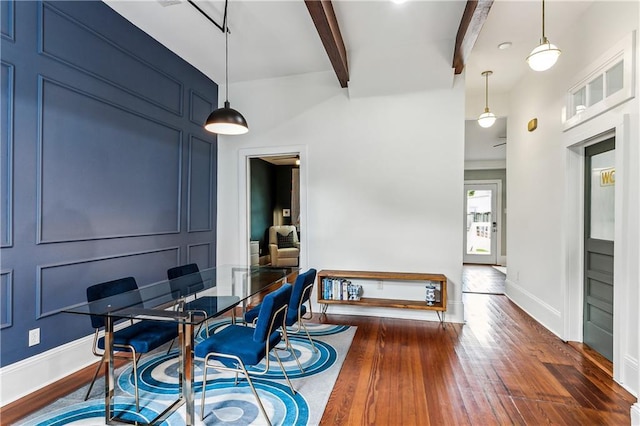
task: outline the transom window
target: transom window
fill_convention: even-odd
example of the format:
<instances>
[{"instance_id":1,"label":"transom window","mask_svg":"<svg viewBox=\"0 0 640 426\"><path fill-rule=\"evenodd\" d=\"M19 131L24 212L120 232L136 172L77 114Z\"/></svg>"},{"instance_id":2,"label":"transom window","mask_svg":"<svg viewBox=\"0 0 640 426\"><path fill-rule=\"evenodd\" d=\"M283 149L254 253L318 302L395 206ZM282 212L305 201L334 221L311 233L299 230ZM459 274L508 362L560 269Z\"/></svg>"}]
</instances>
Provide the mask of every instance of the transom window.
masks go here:
<instances>
[{"instance_id":1,"label":"transom window","mask_svg":"<svg viewBox=\"0 0 640 426\"><path fill-rule=\"evenodd\" d=\"M603 55L584 71L581 78L575 78L578 82L568 90L565 111L564 130L571 128L612 108L634 97L633 78L633 40L634 34L632 33Z\"/></svg>"}]
</instances>

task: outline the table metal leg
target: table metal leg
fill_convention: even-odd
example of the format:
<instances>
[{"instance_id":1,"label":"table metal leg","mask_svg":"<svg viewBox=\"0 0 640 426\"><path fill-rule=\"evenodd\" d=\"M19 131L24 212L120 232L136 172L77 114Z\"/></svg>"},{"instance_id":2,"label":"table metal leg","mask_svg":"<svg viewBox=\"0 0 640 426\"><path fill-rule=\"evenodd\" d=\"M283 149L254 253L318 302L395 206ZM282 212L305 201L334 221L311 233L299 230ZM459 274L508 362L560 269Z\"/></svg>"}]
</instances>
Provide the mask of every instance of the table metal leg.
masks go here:
<instances>
[{"instance_id":1,"label":"table metal leg","mask_svg":"<svg viewBox=\"0 0 640 426\"><path fill-rule=\"evenodd\" d=\"M114 367L113 336L114 318L107 315L105 323L105 347L104 362L106 371L105 372L105 420L106 424L110 424L114 411L114 403L113 399L115 390Z\"/></svg>"},{"instance_id":2,"label":"table metal leg","mask_svg":"<svg viewBox=\"0 0 640 426\"><path fill-rule=\"evenodd\" d=\"M182 368L181 377L182 394L186 407L186 425L190 426L195 424L194 385L194 374L193 351L194 340L193 331L193 325L190 318L180 327L181 353L180 352Z\"/></svg>"}]
</instances>

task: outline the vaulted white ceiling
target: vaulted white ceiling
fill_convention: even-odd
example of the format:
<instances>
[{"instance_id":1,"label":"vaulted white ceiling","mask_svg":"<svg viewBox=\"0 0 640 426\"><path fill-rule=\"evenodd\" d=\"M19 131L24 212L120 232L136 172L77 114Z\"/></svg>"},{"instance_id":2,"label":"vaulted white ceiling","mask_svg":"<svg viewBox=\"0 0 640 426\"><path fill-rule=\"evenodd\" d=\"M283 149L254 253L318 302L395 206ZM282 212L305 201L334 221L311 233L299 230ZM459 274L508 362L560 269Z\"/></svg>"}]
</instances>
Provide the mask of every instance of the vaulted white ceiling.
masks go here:
<instances>
[{"instance_id":1,"label":"vaulted white ceiling","mask_svg":"<svg viewBox=\"0 0 640 426\"><path fill-rule=\"evenodd\" d=\"M467 0L409 0L400 5L388 0L333 0L334 9L347 51L350 77L348 90L349 96L368 96L426 89L443 89L452 87L455 77L452 67L455 39ZM235 82L333 70L332 66L303 0L229 0L229 80ZM484 106L484 79L480 73L485 70L495 71L490 78L490 98L503 99L528 69L525 58L541 37L541 1L495 0L466 64L465 77L467 104ZM186 0L152 0L138 1L104 0L109 6L215 81L224 84L224 34ZM567 1L546 0L546 33L552 42L559 43L564 33L594 0ZM197 0L195 4L218 23L222 23L224 0ZM473 132L475 141L487 134L484 146L494 146L495 134ZM497 46L504 41L512 42L511 48L501 51ZM495 111L498 116L506 117L509 110Z\"/></svg>"}]
</instances>

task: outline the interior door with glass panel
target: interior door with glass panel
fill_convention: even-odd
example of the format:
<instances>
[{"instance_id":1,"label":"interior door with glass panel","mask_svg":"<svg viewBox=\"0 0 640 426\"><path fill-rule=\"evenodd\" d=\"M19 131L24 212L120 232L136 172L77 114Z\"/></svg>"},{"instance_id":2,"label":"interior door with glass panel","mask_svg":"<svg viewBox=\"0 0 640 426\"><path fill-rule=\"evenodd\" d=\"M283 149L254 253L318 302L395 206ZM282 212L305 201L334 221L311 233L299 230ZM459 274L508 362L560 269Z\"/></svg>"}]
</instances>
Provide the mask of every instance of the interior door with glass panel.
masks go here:
<instances>
[{"instance_id":1,"label":"interior door with glass panel","mask_svg":"<svg viewBox=\"0 0 640 426\"><path fill-rule=\"evenodd\" d=\"M615 142L613 138L586 148L585 153L585 224L584 283L583 342L610 360L613 358L613 333L614 239L615 165Z\"/></svg>"},{"instance_id":2,"label":"interior door with glass panel","mask_svg":"<svg viewBox=\"0 0 640 426\"><path fill-rule=\"evenodd\" d=\"M464 210L465 208L464 239L464 252L463 259L464 263L496 264L497 256L497 216L496 212L497 198L497 184L492 183L488 184L464 184L465 193Z\"/></svg>"}]
</instances>

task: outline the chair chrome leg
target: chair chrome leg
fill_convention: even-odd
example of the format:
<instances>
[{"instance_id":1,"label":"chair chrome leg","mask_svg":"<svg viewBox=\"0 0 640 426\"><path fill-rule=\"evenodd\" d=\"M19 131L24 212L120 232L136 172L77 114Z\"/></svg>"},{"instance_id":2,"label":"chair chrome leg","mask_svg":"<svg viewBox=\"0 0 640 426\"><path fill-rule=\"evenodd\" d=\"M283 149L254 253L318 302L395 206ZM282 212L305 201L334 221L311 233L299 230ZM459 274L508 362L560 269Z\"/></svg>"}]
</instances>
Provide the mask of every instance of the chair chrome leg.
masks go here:
<instances>
[{"instance_id":1,"label":"chair chrome leg","mask_svg":"<svg viewBox=\"0 0 640 426\"><path fill-rule=\"evenodd\" d=\"M99 373L100 369L104 362L104 354L103 356L98 364L87 392L84 399L86 401L89 397L92 389Z\"/></svg>"},{"instance_id":2,"label":"chair chrome leg","mask_svg":"<svg viewBox=\"0 0 640 426\"><path fill-rule=\"evenodd\" d=\"M317 354L318 350L316 347L304 322L299 323L301 324L313 349Z\"/></svg>"},{"instance_id":3,"label":"chair chrome leg","mask_svg":"<svg viewBox=\"0 0 640 426\"><path fill-rule=\"evenodd\" d=\"M202 391L201 404L201 421L203 421L204 417L204 408L205 398L206 386L207 376L208 364L207 366L208 359L205 359L203 377L202 388L201 393Z\"/></svg>"},{"instance_id":4,"label":"chair chrome leg","mask_svg":"<svg viewBox=\"0 0 640 426\"><path fill-rule=\"evenodd\" d=\"M286 330L286 326L283 329L283 334L285 342L286 348L293 356L301 372L304 373L304 370L300 363L298 358L292 346L288 337L288 334Z\"/></svg>"},{"instance_id":5,"label":"chair chrome leg","mask_svg":"<svg viewBox=\"0 0 640 426\"><path fill-rule=\"evenodd\" d=\"M243 364L241 367L249 385L257 401L259 408L267 422L268 426L272 426L272 425L264 407L257 392L249 375L249 374ZM286 372L285 375L286 377Z\"/></svg>"},{"instance_id":6,"label":"chair chrome leg","mask_svg":"<svg viewBox=\"0 0 640 426\"><path fill-rule=\"evenodd\" d=\"M136 357L135 350L132 354L132 358L134 379L135 397L136 407L137 412L140 412L139 403L138 379L137 368L137 366L139 357Z\"/></svg>"},{"instance_id":7,"label":"chair chrome leg","mask_svg":"<svg viewBox=\"0 0 640 426\"><path fill-rule=\"evenodd\" d=\"M292 383L291 383L284 367L278 354L277 355L277 351L273 351L274 354L286 380L293 394L295 395L296 393L295 389L293 387Z\"/></svg>"}]
</instances>

